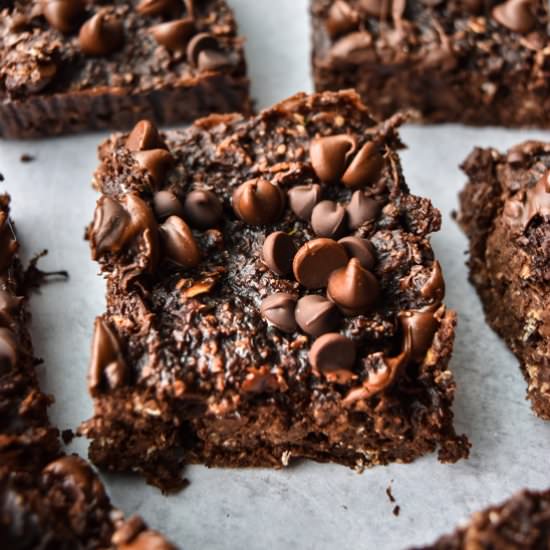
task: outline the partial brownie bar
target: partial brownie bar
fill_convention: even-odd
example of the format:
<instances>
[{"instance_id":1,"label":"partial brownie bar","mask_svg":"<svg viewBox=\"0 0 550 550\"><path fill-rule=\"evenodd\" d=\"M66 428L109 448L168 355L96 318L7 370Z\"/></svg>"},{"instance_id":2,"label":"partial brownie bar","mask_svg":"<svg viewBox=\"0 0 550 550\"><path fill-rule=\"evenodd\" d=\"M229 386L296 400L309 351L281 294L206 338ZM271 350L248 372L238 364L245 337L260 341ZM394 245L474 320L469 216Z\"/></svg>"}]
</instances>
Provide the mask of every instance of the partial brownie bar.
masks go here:
<instances>
[{"instance_id":1,"label":"partial brownie bar","mask_svg":"<svg viewBox=\"0 0 550 550\"><path fill-rule=\"evenodd\" d=\"M539 492L525 490L516 494L501 505L490 507L473 515L466 525L456 530L453 534L442 537L432 545L421 547L415 550L495 550L499 549L522 550L547 550L550 546L550 491Z\"/></svg>"},{"instance_id":2,"label":"partial brownie bar","mask_svg":"<svg viewBox=\"0 0 550 550\"><path fill-rule=\"evenodd\" d=\"M475 149L461 166L470 179L460 196L460 210L459 221L470 241L470 277L480 296L488 323L502 337L519 360L522 371L528 384L528 395L535 413L545 419L550 419L550 295L548 291L550 245L550 143L528 141L503 154L494 149Z\"/></svg>"},{"instance_id":3,"label":"partial brownie bar","mask_svg":"<svg viewBox=\"0 0 550 550\"><path fill-rule=\"evenodd\" d=\"M238 35L233 14L224 0L116 0L107 3L96 0L10 0L0 8L0 137L25 138L101 129L128 129L141 118L148 118L160 124L187 122L213 112L251 111L242 40Z\"/></svg>"},{"instance_id":4,"label":"partial brownie bar","mask_svg":"<svg viewBox=\"0 0 550 550\"><path fill-rule=\"evenodd\" d=\"M377 116L386 117L399 110L416 110L421 119L427 122L459 122L475 125L488 125L550 127L550 60L549 5L545 0L311 0L313 35L313 69L317 91L355 88Z\"/></svg>"},{"instance_id":5,"label":"partial brownie bar","mask_svg":"<svg viewBox=\"0 0 550 550\"><path fill-rule=\"evenodd\" d=\"M254 117L214 116L200 120L187 130L160 134L150 123L139 123L129 135L115 135L100 147L100 165L93 184L102 193L88 234L93 254L107 278L107 312L96 320L89 380L96 415L81 427L91 439L91 460L104 469L137 471L167 491L178 487L180 463L199 462L212 466L287 466L292 459L304 458L341 463L357 469L395 461L407 462L439 448L439 459L450 463L468 455L468 439L454 433L451 408L455 386L449 366L456 316L443 305L444 281L428 239L440 226L440 214L428 200L409 194L397 157L399 116L377 125L354 92L294 96Z\"/></svg>"},{"instance_id":6,"label":"partial brownie bar","mask_svg":"<svg viewBox=\"0 0 550 550\"><path fill-rule=\"evenodd\" d=\"M161 535L148 529L138 516L125 520L123 514L112 506L100 480L89 464L79 457L63 455L57 431L48 421L47 408L52 400L40 391L35 370L37 361L34 357L27 325L29 315L26 308L26 280L17 253L18 245L13 224L9 218L9 197L1 194L0 199L0 548L20 550L38 548L65 549L170 550L174 548Z\"/></svg>"}]
</instances>

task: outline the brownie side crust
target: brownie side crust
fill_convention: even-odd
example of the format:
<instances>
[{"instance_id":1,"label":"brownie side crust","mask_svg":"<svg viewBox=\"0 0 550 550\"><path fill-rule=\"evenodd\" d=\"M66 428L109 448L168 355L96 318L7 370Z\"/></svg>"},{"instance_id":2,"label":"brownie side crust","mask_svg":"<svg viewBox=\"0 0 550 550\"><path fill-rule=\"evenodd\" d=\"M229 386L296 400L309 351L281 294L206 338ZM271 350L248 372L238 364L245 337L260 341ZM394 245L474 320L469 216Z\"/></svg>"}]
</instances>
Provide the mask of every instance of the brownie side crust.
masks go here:
<instances>
[{"instance_id":1,"label":"brownie side crust","mask_svg":"<svg viewBox=\"0 0 550 550\"><path fill-rule=\"evenodd\" d=\"M295 96L249 119L236 115L204 118L185 131L161 133L143 121L128 135L116 135L99 147L100 163L93 182L101 194L88 234L94 255L107 279L107 311L96 322L89 378L96 414L80 428L91 440L91 459L103 469L138 471L166 491L179 488L179 465L189 461L224 466L284 466L299 458L338 462L358 469L394 461L407 462L438 448L441 460L452 462L467 456L469 443L453 430L451 405L456 385L448 366L454 336L455 314L443 306L444 281L427 236L440 227L440 214L428 200L410 194L402 175L396 150L401 146L396 132L401 116L377 124L354 92Z\"/></svg>"},{"instance_id":2,"label":"brownie side crust","mask_svg":"<svg viewBox=\"0 0 550 550\"><path fill-rule=\"evenodd\" d=\"M58 430L50 424L46 409L53 399L40 391L35 366L40 362L35 359L27 326L29 319L26 296L28 290L22 266L17 254L18 246L13 222L9 218L9 196L0 195L0 507L0 548L13 550L54 549L171 550L175 549L161 535L148 529L142 519L136 516L126 519L120 511L113 507L98 476L86 461L75 455L65 455L61 448Z\"/></svg>"},{"instance_id":3,"label":"brownie side crust","mask_svg":"<svg viewBox=\"0 0 550 550\"><path fill-rule=\"evenodd\" d=\"M213 112L250 112L251 107L242 40L237 34L237 27L232 12L224 0L185 1L159 0L96 2L42 0L35 2L19 0L0 10L0 137L25 138L101 129L127 129L144 117L162 124L186 122Z\"/></svg>"},{"instance_id":4,"label":"brownie side crust","mask_svg":"<svg viewBox=\"0 0 550 550\"><path fill-rule=\"evenodd\" d=\"M507 548L517 550L547 549L550 538L550 491L539 492L523 490L500 505L490 507L474 514L466 525L456 530L453 534L444 536L433 544L417 548L417 550L467 550L471 549L488 550Z\"/></svg>"},{"instance_id":5,"label":"brownie side crust","mask_svg":"<svg viewBox=\"0 0 550 550\"><path fill-rule=\"evenodd\" d=\"M548 265L550 234L548 219L550 208L548 178L550 174L550 144L531 141L516 146L504 154L492 149L475 149L461 166L469 179L460 196L460 212L458 220L470 241L470 278L480 296L488 323L505 341L517 358L528 385L527 394L535 413L545 419L550 419L550 369L548 363L550 348L550 319L548 315L550 302L547 290L549 276Z\"/></svg>"},{"instance_id":6,"label":"brownie side crust","mask_svg":"<svg viewBox=\"0 0 550 550\"><path fill-rule=\"evenodd\" d=\"M549 8L544 0L467 1L449 0L442 2L421 1L349 0L310 0L313 37L312 63L315 84L317 91L356 88L377 117L384 118L399 110L410 109L416 111L420 120L427 122L460 122L473 125L487 125L548 127L550 123L550 83L548 69L550 55Z\"/></svg>"}]
</instances>

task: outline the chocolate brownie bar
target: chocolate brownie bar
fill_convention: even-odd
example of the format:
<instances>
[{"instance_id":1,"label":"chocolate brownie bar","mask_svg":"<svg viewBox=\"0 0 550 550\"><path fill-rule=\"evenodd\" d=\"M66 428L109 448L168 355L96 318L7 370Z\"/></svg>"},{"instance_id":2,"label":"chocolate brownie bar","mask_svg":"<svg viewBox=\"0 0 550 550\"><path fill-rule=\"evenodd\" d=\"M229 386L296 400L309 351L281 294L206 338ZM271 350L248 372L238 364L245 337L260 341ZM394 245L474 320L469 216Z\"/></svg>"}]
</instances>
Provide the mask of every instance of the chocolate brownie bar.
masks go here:
<instances>
[{"instance_id":1,"label":"chocolate brownie bar","mask_svg":"<svg viewBox=\"0 0 550 550\"><path fill-rule=\"evenodd\" d=\"M162 124L190 121L213 112L251 111L242 40L238 35L233 14L224 0L115 0L111 2L74 0L11 0L0 4L0 137L25 138L104 128L119 129L129 128L143 117Z\"/></svg>"},{"instance_id":2,"label":"chocolate brownie bar","mask_svg":"<svg viewBox=\"0 0 550 550\"><path fill-rule=\"evenodd\" d=\"M377 116L386 117L402 109L413 109L425 122L459 122L475 125L489 125L550 127L550 54L549 5L545 0L311 0L313 35L313 67L315 84L317 91L355 88Z\"/></svg>"},{"instance_id":3,"label":"chocolate brownie bar","mask_svg":"<svg viewBox=\"0 0 550 550\"><path fill-rule=\"evenodd\" d=\"M448 364L452 349L456 314L443 306L444 281L428 237L440 228L441 216L428 200L410 194L402 175L397 153L399 116L376 124L354 91L295 96L251 118L231 115L203 118L186 130L161 134L148 122L139 123L129 135L115 135L99 148L101 162L93 183L101 193L88 235L93 253L107 279L107 311L96 320L89 380L96 415L80 428L92 439L91 459L102 468L137 471L167 491L178 487L180 463L194 462L225 466L286 466L292 459L303 458L341 463L358 469L394 461L408 462L437 448L442 461L453 462L468 455L468 439L454 433L451 407L455 386Z\"/></svg>"},{"instance_id":4,"label":"chocolate brownie bar","mask_svg":"<svg viewBox=\"0 0 550 550\"><path fill-rule=\"evenodd\" d=\"M40 391L35 370L36 361L27 327L28 315L26 307L26 279L17 254L18 244L12 223L9 218L9 196L0 195L0 549L99 549L137 550L141 549L174 550L161 535L148 529L138 516L125 520L123 514L112 506L100 480L87 462L76 456L67 456L62 451L57 430L49 422L46 410L52 399Z\"/></svg>"},{"instance_id":5,"label":"chocolate brownie bar","mask_svg":"<svg viewBox=\"0 0 550 550\"><path fill-rule=\"evenodd\" d=\"M549 548L550 534L550 491L538 492L525 490L516 494L505 502L498 506L493 506L473 515L466 525L456 530L453 534L442 537L433 544L415 550L493 550L497 549L524 550L544 550Z\"/></svg>"},{"instance_id":6,"label":"chocolate brownie bar","mask_svg":"<svg viewBox=\"0 0 550 550\"><path fill-rule=\"evenodd\" d=\"M548 282L550 275L548 268L550 233L550 143L530 141L516 146L503 155L494 149L475 149L466 160L462 167L469 179L460 196L460 209L459 222L470 241L470 278L481 298L488 323L502 337L519 360L522 371L528 384L528 395L535 413L544 419L550 419L550 368L548 362L550 350L550 327Z\"/></svg>"}]
</instances>

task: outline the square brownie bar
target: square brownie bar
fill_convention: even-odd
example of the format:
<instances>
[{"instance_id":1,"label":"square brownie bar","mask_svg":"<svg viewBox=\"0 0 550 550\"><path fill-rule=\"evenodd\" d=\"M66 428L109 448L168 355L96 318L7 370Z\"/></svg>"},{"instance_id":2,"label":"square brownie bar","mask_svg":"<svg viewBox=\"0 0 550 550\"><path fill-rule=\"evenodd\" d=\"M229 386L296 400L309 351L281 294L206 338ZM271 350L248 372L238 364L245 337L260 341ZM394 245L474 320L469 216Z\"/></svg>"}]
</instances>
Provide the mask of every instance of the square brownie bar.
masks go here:
<instances>
[{"instance_id":1,"label":"square brownie bar","mask_svg":"<svg viewBox=\"0 0 550 550\"><path fill-rule=\"evenodd\" d=\"M295 96L251 118L231 115L203 118L186 130L161 134L148 122L139 123L129 135L115 135L98 149L101 161L93 183L101 193L88 235L93 253L107 279L107 311L96 320L89 379L96 414L80 428L91 439L91 460L104 469L138 471L166 491L178 488L181 463L196 462L222 466L287 466L292 459L303 458L340 463L358 469L394 461L407 462L438 449L441 461L453 462L468 455L468 439L454 433L451 408L455 386L449 366L456 316L443 305L444 281L428 237L441 226L440 214L428 200L411 195L402 176L398 155L397 117L376 124L354 91Z\"/></svg>"},{"instance_id":2,"label":"square brownie bar","mask_svg":"<svg viewBox=\"0 0 550 550\"><path fill-rule=\"evenodd\" d=\"M148 118L162 125L188 122L212 112L249 112L251 108L242 39L237 36L237 27L232 12L224 0L116 0L107 3L96 0L12 0L0 7L0 137L27 138L88 130L129 128L142 118Z\"/></svg>"},{"instance_id":3,"label":"square brownie bar","mask_svg":"<svg viewBox=\"0 0 550 550\"><path fill-rule=\"evenodd\" d=\"M544 0L311 0L313 35L313 67L315 86L318 91L355 87L376 116L384 118L402 109L413 109L424 122L459 122L475 125L486 125L550 127L550 55L549 4Z\"/></svg>"},{"instance_id":4,"label":"square brownie bar","mask_svg":"<svg viewBox=\"0 0 550 550\"><path fill-rule=\"evenodd\" d=\"M544 419L550 419L550 295L548 291L550 242L550 144L528 140L503 154L494 149L475 149L462 166L469 180L460 196L460 212L458 220L470 241L470 278L480 296L488 323L502 337L519 360L521 369L528 384L528 395L535 413Z\"/></svg>"},{"instance_id":5,"label":"square brownie bar","mask_svg":"<svg viewBox=\"0 0 550 550\"><path fill-rule=\"evenodd\" d=\"M40 391L35 368L38 362L34 356L27 325L29 317L26 296L31 280L30 275L38 273L36 269L24 272L17 254L18 246L13 223L9 218L9 196L0 194L0 549L98 549L137 550L142 549L175 550L159 533L147 529L145 523L137 515L126 520L122 513L113 507L99 478L88 463L75 455L67 456L62 452L57 429L50 424L46 409L53 399Z\"/></svg>"},{"instance_id":6,"label":"square brownie bar","mask_svg":"<svg viewBox=\"0 0 550 550\"><path fill-rule=\"evenodd\" d=\"M550 491L540 492L524 490L516 494L500 505L490 507L474 514L466 525L459 528L453 534L442 537L432 545L420 547L415 550L491 550L504 549L523 550L548 549L550 538Z\"/></svg>"}]
</instances>

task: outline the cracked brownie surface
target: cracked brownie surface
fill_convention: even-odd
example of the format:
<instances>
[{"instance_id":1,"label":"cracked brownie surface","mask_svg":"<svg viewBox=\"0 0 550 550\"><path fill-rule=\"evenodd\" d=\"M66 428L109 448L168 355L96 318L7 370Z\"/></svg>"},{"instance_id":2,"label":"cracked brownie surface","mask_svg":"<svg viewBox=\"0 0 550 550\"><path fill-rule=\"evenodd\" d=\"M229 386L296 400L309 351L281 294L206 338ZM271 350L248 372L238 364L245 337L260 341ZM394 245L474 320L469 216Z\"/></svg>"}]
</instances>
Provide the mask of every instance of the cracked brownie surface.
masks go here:
<instances>
[{"instance_id":1,"label":"cracked brownie surface","mask_svg":"<svg viewBox=\"0 0 550 550\"><path fill-rule=\"evenodd\" d=\"M103 128L126 129L144 116L165 124L187 121L215 112L250 111L250 105L242 40L238 35L232 11L223 0L152 0L103 2L75 0L15 0L0 10L0 137L29 137Z\"/></svg>"},{"instance_id":2,"label":"cracked brownie surface","mask_svg":"<svg viewBox=\"0 0 550 550\"><path fill-rule=\"evenodd\" d=\"M494 149L475 149L462 166L469 180L461 194L459 222L470 241L470 277L480 296L488 323L502 337L519 360L521 368L528 385L527 393L535 413L545 419L550 419L550 369L548 365L550 320L548 315L549 301L547 289L549 277L548 264L550 233L548 221L550 214L550 144L532 141L517 145L504 154Z\"/></svg>"},{"instance_id":3,"label":"cracked brownie surface","mask_svg":"<svg viewBox=\"0 0 550 550\"><path fill-rule=\"evenodd\" d=\"M440 226L440 214L428 200L411 195L403 179L397 153L399 116L377 125L354 92L297 95L249 119L238 115L203 118L187 130L160 134L149 122L140 122L129 135L116 135L102 145L94 184L101 194L87 238L107 280L107 312L96 320L89 379L96 414L80 428L91 440L91 459L108 470L136 470L167 491L180 487L179 466L186 462L202 462L214 466L282 466L299 457L342 463L357 468L396 461L406 462L438 448L440 459L451 462L467 456L469 443L453 431L451 406L455 387L448 365L454 336L455 314L443 306L444 281L427 237Z\"/></svg>"},{"instance_id":4,"label":"cracked brownie surface","mask_svg":"<svg viewBox=\"0 0 550 550\"><path fill-rule=\"evenodd\" d=\"M312 58L316 89L320 91L355 87L377 116L386 117L401 109L414 109L426 122L459 122L476 125L493 125L549 127L549 87L550 39L548 3L544 0L372 0L312 0L313 49Z\"/></svg>"},{"instance_id":5,"label":"cracked brownie surface","mask_svg":"<svg viewBox=\"0 0 550 550\"><path fill-rule=\"evenodd\" d=\"M460 527L455 533L442 537L432 545L424 546L422 550L468 550L473 548L481 550L503 549L526 550L543 550L549 548L550 532L550 491L540 492L524 490L518 493L500 505L491 507L479 512L475 513L464 527Z\"/></svg>"},{"instance_id":6,"label":"cracked brownie surface","mask_svg":"<svg viewBox=\"0 0 550 550\"><path fill-rule=\"evenodd\" d=\"M17 254L18 246L13 223L9 218L9 196L0 195L0 409L2 413L0 417L0 547L12 550L49 549L76 550L175 550L159 533L148 529L142 519L136 516L125 519L122 512L113 507L99 478L87 462L75 455L65 455L60 444L58 430L50 424L46 409L53 399L40 391L35 368L39 361L35 359L27 326L29 319L26 296L32 281L32 273L39 274L38 270L24 272Z\"/></svg>"}]
</instances>

